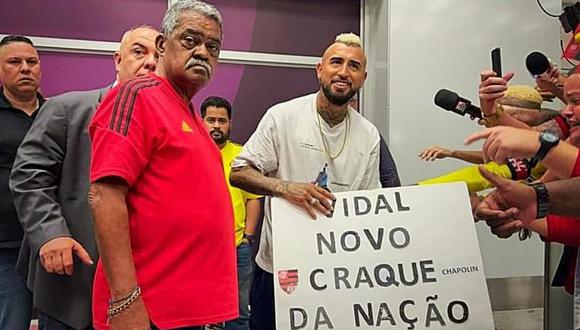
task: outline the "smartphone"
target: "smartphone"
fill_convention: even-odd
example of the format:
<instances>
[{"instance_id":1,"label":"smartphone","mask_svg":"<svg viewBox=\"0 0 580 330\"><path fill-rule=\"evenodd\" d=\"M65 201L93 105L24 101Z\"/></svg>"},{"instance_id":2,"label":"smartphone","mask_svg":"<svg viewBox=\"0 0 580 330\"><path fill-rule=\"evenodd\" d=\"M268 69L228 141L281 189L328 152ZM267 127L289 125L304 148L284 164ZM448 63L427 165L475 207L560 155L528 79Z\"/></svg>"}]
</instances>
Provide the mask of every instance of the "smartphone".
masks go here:
<instances>
[{"instance_id":1,"label":"smartphone","mask_svg":"<svg viewBox=\"0 0 580 330\"><path fill-rule=\"evenodd\" d=\"M498 77L502 77L501 56L501 52L499 47L497 47L491 51L492 70L496 73Z\"/></svg>"}]
</instances>

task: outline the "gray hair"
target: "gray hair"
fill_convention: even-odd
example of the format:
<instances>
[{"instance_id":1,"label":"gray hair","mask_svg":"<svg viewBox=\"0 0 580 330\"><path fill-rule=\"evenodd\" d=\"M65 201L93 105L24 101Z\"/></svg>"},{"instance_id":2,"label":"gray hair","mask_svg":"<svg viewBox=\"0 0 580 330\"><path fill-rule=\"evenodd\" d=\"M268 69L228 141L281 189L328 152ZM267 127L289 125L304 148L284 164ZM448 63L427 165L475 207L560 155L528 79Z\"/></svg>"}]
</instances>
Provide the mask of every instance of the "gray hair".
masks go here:
<instances>
[{"instance_id":1,"label":"gray hair","mask_svg":"<svg viewBox=\"0 0 580 330\"><path fill-rule=\"evenodd\" d=\"M192 11L208 18L212 19L217 22L223 35L223 22L221 14L215 6L198 0L173 0L170 6L166 12L162 22L161 32L167 37L173 33L179 22L179 18L182 13L188 11Z\"/></svg>"}]
</instances>

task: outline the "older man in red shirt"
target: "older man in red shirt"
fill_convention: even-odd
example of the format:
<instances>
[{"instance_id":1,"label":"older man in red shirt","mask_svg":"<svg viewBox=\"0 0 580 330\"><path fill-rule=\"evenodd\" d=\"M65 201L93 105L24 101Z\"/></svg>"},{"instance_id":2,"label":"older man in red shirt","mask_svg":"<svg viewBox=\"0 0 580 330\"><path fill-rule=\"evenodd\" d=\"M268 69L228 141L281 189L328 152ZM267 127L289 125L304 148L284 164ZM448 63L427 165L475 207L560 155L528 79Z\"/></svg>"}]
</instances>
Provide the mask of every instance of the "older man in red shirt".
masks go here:
<instances>
[{"instance_id":1,"label":"older man in red shirt","mask_svg":"<svg viewBox=\"0 0 580 330\"><path fill-rule=\"evenodd\" d=\"M237 286L232 207L222 167L220 153L190 103L191 98L207 84L217 64L222 38L222 22L220 14L214 7L200 1L184 0L172 3L162 23L162 35L157 37L156 44L160 57L156 73L124 83L111 91L103 101L90 126L93 148L92 152L90 201L94 217L97 241L101 257L95 278L93 299L94 323L96 328L126 329L175 328L201 329L202 325L234 319L238 316Z\"/></svg>"}]
</instances>

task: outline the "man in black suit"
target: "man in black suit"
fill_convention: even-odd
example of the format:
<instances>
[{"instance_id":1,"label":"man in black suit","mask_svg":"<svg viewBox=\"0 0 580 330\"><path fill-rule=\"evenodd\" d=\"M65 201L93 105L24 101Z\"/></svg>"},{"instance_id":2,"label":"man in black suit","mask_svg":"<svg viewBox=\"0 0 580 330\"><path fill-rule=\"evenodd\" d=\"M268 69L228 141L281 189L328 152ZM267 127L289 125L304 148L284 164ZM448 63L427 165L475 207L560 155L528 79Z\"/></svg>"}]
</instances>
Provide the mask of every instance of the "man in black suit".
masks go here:
<instances>
[{"instance_id":1,"label":"man in black suit","mask_svg":"<svg viewBox=\"0 0 580 330\"><path fill-rule=\"evenodd\" d=\"M19 257L19 268L27 272L27 287L34 292L34 305L39 311L39 329L81 329L90 328L92 324L91 309L92 285L95 268L94 263L98 257L88 200L90 156L91 151L88 125L100 101L111 87L88 91L67 93L50 99L41 109L35 121L19 148L10 179L10 185L21 224L25 234ZM115 83L146 74L155 70L158 55L154 43L159 31L147 26L140 26L125 32L114 58L117 74Z\"/></svg>"}]
</instances>

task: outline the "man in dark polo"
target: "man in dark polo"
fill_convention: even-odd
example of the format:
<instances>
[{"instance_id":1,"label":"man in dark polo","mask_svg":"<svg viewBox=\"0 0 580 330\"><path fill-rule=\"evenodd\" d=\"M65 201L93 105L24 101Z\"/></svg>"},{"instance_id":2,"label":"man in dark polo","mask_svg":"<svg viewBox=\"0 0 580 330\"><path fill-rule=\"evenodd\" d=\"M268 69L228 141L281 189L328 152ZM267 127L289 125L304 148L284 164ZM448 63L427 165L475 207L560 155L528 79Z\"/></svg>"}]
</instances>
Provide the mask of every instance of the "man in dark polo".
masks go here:
<instances>
[{"instance_id":1,"label":"man in dark polo","mask_svg":"<svg viewBox=\"0 0 580 330\"><path fill-rule=\"evenodd\" d=\"M30 291L26 287L24 277L17 273L15 267L23 234L9 188L9 179L10 173L18 147L31 125L38 109L44 101L42 97L38 92L41 75L40 60L37 52L31 40L22 36L9 35L0 40L0 81L3 85L0 89L0 329L12 329L16 330L29 329L32 299Z\"/></svg>"}]
</instances>

